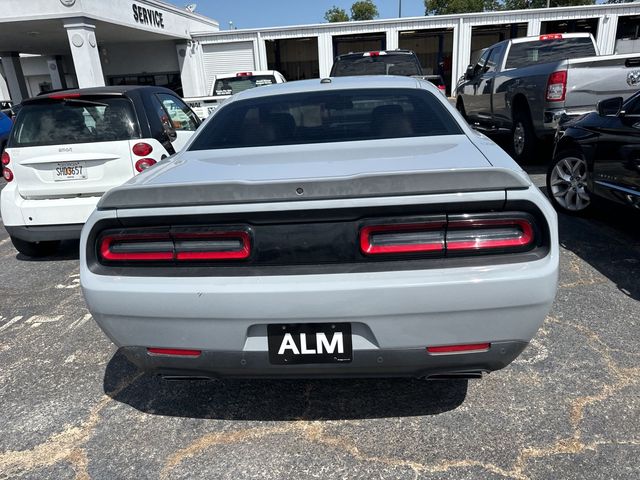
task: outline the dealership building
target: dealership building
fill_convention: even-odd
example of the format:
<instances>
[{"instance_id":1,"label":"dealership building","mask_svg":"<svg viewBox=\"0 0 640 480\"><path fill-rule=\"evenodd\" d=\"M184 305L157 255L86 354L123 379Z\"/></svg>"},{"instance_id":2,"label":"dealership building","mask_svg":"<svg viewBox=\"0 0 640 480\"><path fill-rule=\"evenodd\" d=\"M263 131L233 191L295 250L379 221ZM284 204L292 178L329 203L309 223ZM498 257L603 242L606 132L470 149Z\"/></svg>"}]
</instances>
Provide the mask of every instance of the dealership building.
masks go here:
<instances>
[{"instance_id":1,"label":"dealership building","mask_svg":"<svg viewBox=\"0 0 640 480\"><path fill-rule=\"evenodd\" d=\"M217 21L158 0L3 0L4 13L0 20L0 100L19 100L51 89L129 84L164 85L187 97L209 95L215 75L254 70L278 70L289 80L328 77L335 55L356 51L404 48L417 52L426 74L442 74L449 89L485 47L505 39L550 33L588 32L593 34L601 54L640 52L640 3L631 3L408 18L220 31Z\"/></svg>"}]
</instances>

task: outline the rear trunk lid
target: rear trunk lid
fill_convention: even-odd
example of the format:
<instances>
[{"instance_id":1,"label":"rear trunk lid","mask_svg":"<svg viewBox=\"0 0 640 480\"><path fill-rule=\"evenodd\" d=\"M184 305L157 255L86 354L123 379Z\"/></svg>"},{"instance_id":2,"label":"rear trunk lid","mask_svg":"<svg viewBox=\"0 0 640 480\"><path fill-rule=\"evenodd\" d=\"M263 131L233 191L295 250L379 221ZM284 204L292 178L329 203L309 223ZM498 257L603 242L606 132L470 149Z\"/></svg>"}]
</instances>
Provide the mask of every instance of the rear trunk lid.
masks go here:
<instances>
[{"instance_id":1,"label":"rear trunk lid","mask_svg":"<svg viewBox=\"0 0 640 480\"><path fill-rule=\"evenodd\" d=\"M508 188L528 188L529 184L527 178L510 169L494 167L465 135L449 135L440 137L392 139L323 144L321 149L316 145L295 145L184 152L105 194L99 205L100 209L161 207L352 198L470 191L493 191Z\"/></svg>"},{"instance_id":2,"label":"rear trunk lid","mask_svg":"<svg viewBox=\"0 0 640 480\"><path fill-rule=\"evenodd\" d=\"M135 172L132 160L132 147L139 141L140 135L138 123L131 101L123 97L86 97L74 96L70 98L56 98L46 97L26 102L17 119L7 152L11 155L18 190L22 197L35 199L83 196L99 196L109 189L124 182L133 176Z\"/></svg>"}]
</instances>

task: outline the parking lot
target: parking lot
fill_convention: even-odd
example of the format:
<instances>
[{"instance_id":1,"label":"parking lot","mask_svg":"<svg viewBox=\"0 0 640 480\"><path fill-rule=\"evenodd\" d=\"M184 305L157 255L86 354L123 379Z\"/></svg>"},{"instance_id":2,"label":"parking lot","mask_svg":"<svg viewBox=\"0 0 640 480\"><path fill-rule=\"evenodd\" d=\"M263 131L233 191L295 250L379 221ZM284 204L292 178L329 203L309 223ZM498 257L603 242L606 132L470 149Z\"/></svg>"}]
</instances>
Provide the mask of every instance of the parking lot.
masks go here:
<instances>
[{"instance_id":1,"label":"parking lot","mask_svg":"<svg viewBox=\"0 0 640 480\"><path fill-rule=\"evenodd\" d=\"M35 261L16 254L4 229L0 229L0 383L2 430L0 437L0 478L323 478L537 479L602 478L630 479L640 477L640 435L640 352L637 347L640 330L640 217L634 212L604 206L589 218L560 216L561 265L560 286L555 305L531 345L512 365L481 380L427 381L398 379L390 380L169 382L138 373L99 330L87 312L79 285L77 243L67 242L56 257ZM541 186L542 175L532 176Z\"/></svg>"}]
</instances>

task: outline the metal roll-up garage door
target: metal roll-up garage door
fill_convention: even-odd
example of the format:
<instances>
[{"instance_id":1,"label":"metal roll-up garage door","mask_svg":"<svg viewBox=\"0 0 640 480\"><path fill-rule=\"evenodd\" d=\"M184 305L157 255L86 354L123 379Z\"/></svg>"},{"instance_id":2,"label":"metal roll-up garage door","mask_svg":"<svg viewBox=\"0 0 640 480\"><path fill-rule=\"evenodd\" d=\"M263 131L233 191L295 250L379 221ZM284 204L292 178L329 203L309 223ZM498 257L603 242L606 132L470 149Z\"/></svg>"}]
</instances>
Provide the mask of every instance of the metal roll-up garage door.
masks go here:
<instances>
[{"instance_id":1,"label":"metal roll-up garage door","mask_svg":"<svg viewBox=\"0 0 640 480\"><path fill-rule=\"evenodd\" d=\"M205 70L207 78L207 90L211 91L212 84L216 75L227 74L242 71L251 71L255 69L253 46L253 42L233 42L220 44L203 45L203 57Z\"/></svg>"}]
</instances>

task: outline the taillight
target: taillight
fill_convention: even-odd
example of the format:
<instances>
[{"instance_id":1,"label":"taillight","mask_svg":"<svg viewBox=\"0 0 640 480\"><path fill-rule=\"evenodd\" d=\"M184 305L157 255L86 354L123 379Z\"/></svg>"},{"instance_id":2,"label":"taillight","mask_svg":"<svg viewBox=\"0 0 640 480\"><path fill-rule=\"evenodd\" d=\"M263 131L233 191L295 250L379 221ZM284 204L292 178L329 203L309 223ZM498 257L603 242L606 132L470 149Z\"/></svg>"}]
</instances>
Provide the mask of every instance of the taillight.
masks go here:
<instances>
[{"instance_id":1,"label":"taillight","mask_svg":"<svg viewBox=\"0 0 640 480\"><path fill-rule=\"evenodd\" d=\"M360 232L360 250L366 255L410 253L443 252L445 243L444 221L427 223L364 226Z\"/></svg>"},{"instance_id":2,"label":"taillight","mask_svg":"<svg viewBox=\"0 0 640 480\"><path fill-rule=\"evenodd\" d=\"M7 182L11 182L14 178L13 172L9 169L9 168L5 167L3 169L2 175L3 173L3 177Z\"/></svg>"},{"instance_id":3,"label":"taillight","mask_svg":"<svg viewBox=\"0 0 640 480\"><path fill-rule=\"evenodd\" d=\"M500 249L520 248L532 245L535 237L533 227L529 221L523 218L515 219L468 219L449 222L446 237L446 251L474 251Z\"/></svg>"},{"instance_id":4,"label":"taillight","mask_svg":"<svg viewBox=\"0 0 640 480\"><path fill-rule=\"evenodd\" d=\"M134 154L141 157L145 157L149 155L153 152L153 147L150 145L146 143L141 142L134 145L132 150Z\"/></svg>"},{"instance_id":5,"label":"taillight","mask_svg":"<svg viewBox=\"0 0 640 480\"><path fill-rule=\"evenodd\" d=\"M567 75L567 71L565 70L553 72L548 78L547 87L546 100L552 102L561 101L565 100L566 91Z\"/></svg>"},{"instance_id":6,"label":"taillight","mask_svg":"<svg viewBox=\"0 0 640 480\"><path fill-rule=\"evenodd\" d=\"M563 39L563 35L561 34L544 34L539 36L539 40L541 41L554 40L559 40Z\"/></svg>"},{"instance_id":7,"label":"taillight","mask_svg":"<svg viewBox=\"0 0 640 480\"><path fill-rule=\"evenodd\" d=\"M440 91L445 92L446 90L446 86L444 85L438 85L437 87Z\"/></svg>"},{"instance_id":8,"label":"taillight","mask_svg":"<svg viewBox=\"0 0 640 480\"><path fill-rule=\"evenodd\" d=\"M137 172L141 172L154 165L157 163L155 159L149 158L143 158L145 159L138 160L135 165L135 168Z\"/></svg>"},{"instance_id":9,"label":"taillight","mask_svg":"<svg viewBox=\"0 0 640 480\"><path fill-rule=\"evenodd\" d=\"M248 259L251 253L251 239L248 230L182 231L178 230L156 233L121 232L106 233L100 238L98 248L101 259L108 262L116 262L141 261L145 262L190 261L231 261Z\"/></svg>"},{"instance_id":10,"label":"taillight","mask_svg":"<svg viewBox=\"0 0 640 480\"><path fill-rule=\"evenodd\" d=\"M240 72L236 74L236 77L249 77L253 76L252 72Z\"/></svg>"},{"instance_id":11,"label":"taillight","mask_svg":"<svg viewBox=\"0 0 640 480\"><path fill-rule=\"evenodd\" d=\"M11 160L9 155L7 152L3 152L1 158L1 162L3 166L7 166L10 162L10 160Z\"/></svg>"},{"instance_id":12,"label":"taillight","mask_svg":"<svg viewBox=\"0 0 640 480\"><path fill-rule=\"evenodd\" d=\"M431 354L450 354L471 353L484 352L489 350L491 345L490 343L478 343L476 344L462 344L456 345L434 346L427 347L427 352Z\"/></svg>"}]
</instances>

